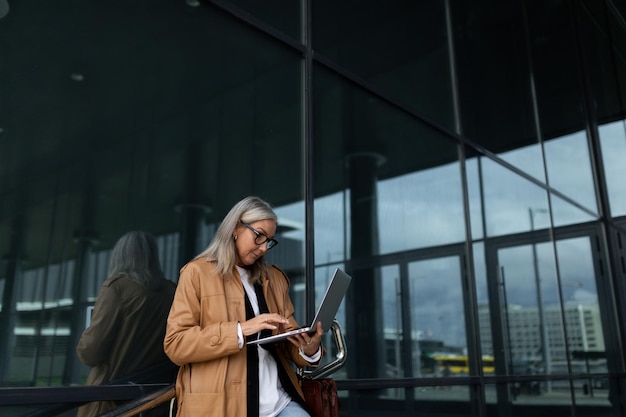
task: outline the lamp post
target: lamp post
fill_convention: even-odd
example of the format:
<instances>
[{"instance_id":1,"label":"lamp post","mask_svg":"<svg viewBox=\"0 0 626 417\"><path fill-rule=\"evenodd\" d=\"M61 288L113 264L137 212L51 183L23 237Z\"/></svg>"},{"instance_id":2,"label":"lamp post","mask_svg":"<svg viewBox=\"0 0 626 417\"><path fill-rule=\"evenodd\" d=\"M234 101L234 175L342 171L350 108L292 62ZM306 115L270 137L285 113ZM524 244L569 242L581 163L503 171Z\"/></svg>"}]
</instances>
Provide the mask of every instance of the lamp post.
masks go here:
<instances>
[{"instance_id":1,"label":"lamp post","mask_svg":"<svg viewBox=\"0 0 626 417\"><path fill-rule=\"evenodd\" d=\"M551 374L551 364L549 340L548 332L543 302L540 275L538 265L538 259L536 245L533 240L532 248L533 264L537 294L540 334L540 339L542 355L542 360L545 374ZM534 231L534 213L547 213L547 209L535 209L528 207L531 231ZM546 391L551 392L551 385L550 381L546 381Z\"/></svg>"}]
</instances>

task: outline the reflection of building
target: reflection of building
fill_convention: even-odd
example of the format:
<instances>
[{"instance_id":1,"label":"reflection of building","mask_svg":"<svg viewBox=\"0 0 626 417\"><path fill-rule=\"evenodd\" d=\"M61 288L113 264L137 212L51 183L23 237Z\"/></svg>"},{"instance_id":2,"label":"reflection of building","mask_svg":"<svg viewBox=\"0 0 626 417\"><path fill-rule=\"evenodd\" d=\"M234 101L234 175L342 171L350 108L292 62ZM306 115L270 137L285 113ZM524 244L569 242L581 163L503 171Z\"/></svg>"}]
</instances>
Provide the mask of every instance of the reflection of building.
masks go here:
<instances>
[{"instance_id":1,"label":"reflection of building","mask_svg":"<svg viewBox=\"0 0 626 417\"><path fill-rule=\"evenodd\" d=\"M563 329L561 311L558 306L549 306L544 308L550 351L550 358L555 362L566 360L565 337L567 331L567 347L570 352L575 351L601 351L605 349L598 307L597 305L566 305L563 314L565 318L565 329ZM508 340L512 360L541 360L541 343L538 308L534 307L524 307L511 304L508 308ZM481 330L481 342L484 354L493 354L491 332L485 328ZM489 318L489 310L483 306L479 311L479 320L485 324Z\"/></svg>"},{"instance_id":2,"label":"reflection of building","mask_svg":"<svg viewBox=\"0 0 626 417\"><path fill-rule=\"evenodd\" d=\"M68 265L54 265L48 273L47 279L58 291L59 299L45 302L36 301L43 286L42 282L46 272L43 268L25 272L17 292L16 321L13 336L14 344L13 359L7 368L8 378L18 385L35 385L38 368L48 370L47 380L52 382L61 381L63 373L62 363L68 350L73 351L72 341L70 336L72 319L72 308L74 304L66 278L63 274L72 268ZM280 245L272 254L273 261L279 264L288 273L292 283L292 299L301 305L305 304L305 289L302 283L301 271L298 267L301 263L301 244L298 240L283 238ZM107 265L110 249L87 254L89 274L83 279L91 293L84 305L85 315L79 318L85 321L81 326L81 330L87 326L95 299L102 282L106 277ZM162 267L168 277L178 277L177 269L170 261L176 249L173 240L161 237L157 240L161 246ZM88 371L87 367L81 365L78 372L84 377ZM33 361L32 357L37 357L37 361ZM306 317L298 317L301 321Z\"/></svg>"}]
</instances>

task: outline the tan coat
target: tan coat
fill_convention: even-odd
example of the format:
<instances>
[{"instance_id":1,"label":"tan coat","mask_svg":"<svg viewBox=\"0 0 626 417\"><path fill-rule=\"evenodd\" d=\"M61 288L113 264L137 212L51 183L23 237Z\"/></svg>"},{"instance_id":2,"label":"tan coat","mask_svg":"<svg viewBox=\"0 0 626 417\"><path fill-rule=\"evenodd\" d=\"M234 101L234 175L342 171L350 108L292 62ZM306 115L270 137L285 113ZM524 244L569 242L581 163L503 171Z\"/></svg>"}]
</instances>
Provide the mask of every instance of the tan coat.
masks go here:
<instances>
[{"instance_id":1,"label":"tan coat","mask_svg":"<svg viewBox=\"0 0 626 417\"><path fill-rule=\"evenodd\" d=\"M178 403L178 417L212 416L227 417L246 417L247 410L246 345L240 350L238 346L237 323L246 320L244 291L240 277L235 270L231 278L223 278L215 272L215 264L203 259L196 259L182 268L179 282L168 320L164 345L165 352L173 362L181 366L177 379L176 392ZM262 280L264 293L269 311L278 313L289 319L291 327L299 327L293 316L294 309L288 293L289 281L281 270L276 267L270 267L268 273ZM295 374L289 365L289 359L299 366L311 366L298 353L297 347L285 340L278 346L279 366L284 366L298 392L302 396Z\"/></svg>"}]
</instances>

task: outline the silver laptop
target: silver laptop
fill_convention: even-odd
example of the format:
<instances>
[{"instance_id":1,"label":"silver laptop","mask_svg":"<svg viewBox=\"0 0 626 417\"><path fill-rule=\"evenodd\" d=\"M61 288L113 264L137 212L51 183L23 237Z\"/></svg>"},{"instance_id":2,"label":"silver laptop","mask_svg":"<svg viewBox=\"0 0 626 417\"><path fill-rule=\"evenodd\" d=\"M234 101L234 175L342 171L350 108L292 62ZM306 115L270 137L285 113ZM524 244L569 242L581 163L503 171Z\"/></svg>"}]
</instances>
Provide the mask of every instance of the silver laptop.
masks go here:
<instances>
[{"instance_id":1,"label":"silver laptop","mask_svg":"<svg viewBox=\"0 0 626 417\"><path fill-rule=\"evenodd\" d=\"M339 269L336 269L320 305L311 324L305 327L274 335L248 341L247 344L262 344L274 342L302 333L306 333L315 332L317 324L321 320L324 333L328 331L332 325L340 305L344 297L351 280L350 276Z\"/></svg>"}]
</instances>

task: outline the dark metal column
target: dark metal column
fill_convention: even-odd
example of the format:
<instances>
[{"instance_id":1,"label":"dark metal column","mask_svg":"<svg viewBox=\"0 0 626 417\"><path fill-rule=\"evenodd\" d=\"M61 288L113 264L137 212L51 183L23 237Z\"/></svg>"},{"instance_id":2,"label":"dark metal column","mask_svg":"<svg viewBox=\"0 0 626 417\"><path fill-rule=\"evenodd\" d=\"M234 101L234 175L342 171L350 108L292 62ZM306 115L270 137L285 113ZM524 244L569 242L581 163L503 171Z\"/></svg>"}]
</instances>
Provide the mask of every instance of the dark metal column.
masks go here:
<instances>
[{"instance_id":1,"label":"dark metal column","mask_svg":"<svg viewBox=\"0 0 626 417\"><path fill-rule=\"evenodd\" d=\"M354 346L350 369L350 378L363 378L380 377L384 375L385 359L384 339L383 334L381 284L378 269L369 268L352 270L353 277L349 307L352 311L350 315L354 332L351 336ZM379 240L378 236L376 175L379 158L373 153L356 153L349 156L348 167L350 185L351 251L350 258L358 262L359 259L369 258L378 253Z\"/></svg>"}]
</instances>

